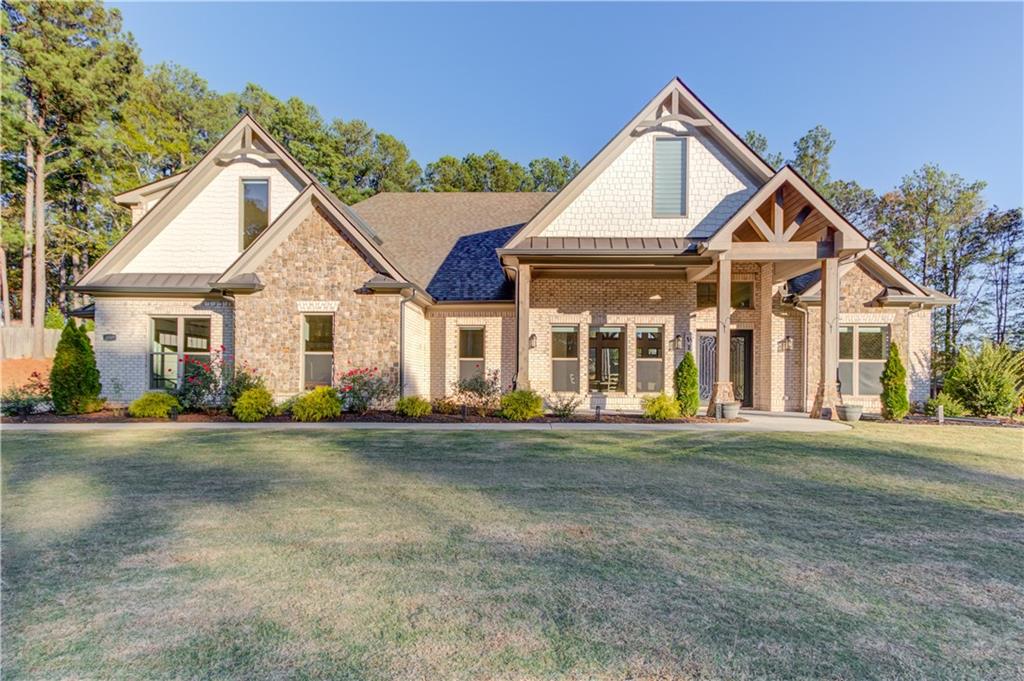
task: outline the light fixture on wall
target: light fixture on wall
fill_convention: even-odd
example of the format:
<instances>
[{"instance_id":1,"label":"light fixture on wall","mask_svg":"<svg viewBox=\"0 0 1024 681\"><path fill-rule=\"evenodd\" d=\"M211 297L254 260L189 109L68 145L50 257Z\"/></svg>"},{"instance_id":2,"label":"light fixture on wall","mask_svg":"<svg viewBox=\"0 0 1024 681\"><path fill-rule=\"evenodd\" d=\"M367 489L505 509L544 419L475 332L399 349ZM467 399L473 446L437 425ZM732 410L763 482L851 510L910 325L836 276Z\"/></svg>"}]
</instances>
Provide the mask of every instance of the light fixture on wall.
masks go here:
<instances>
[{"instance_id":1,"label":"light fixture on wall","mask_svg":"<svg viewBox=\"0 0 1024 681\"><path fill-rule=\"evenodd\" d=\"M673 339L673 343L674 349L678 351L683 349L684 345L683 337L677 334Z\"/></svg>"},{"instance_id":2,"label":"light fixture on wall","mask_svg":"<svg viewBox=\"0 0 1024 681\"><path fill-rule=\"evenodd\" d=\"M792 351L794 347L794 340L792 336L788 335L784 337L783 346L786 351Z\"/></svg>"},{"instance_id":3,"label":"light fixture on wall","mask_svg":"<svg viewBox=\"0 0 1024 681\"><path fill-rule=\"evenodd\" d=\"M528 341L529 345L529 348L532 349L536 348L537 344L537 338L536 334L531 334L529 337Z\"/></svg>"}]
</instances>

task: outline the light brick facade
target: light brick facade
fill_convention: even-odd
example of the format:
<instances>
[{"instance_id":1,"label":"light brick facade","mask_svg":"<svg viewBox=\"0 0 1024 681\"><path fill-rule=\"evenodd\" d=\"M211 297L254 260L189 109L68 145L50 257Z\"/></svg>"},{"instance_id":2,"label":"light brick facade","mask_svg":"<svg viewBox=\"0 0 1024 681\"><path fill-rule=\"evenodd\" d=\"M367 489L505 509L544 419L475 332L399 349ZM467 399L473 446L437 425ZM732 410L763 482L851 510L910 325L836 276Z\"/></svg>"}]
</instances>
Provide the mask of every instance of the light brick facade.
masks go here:
<instances>
[{"instance_id":1,"label":"light brick facade","mask_svg":"<svg viewBox=\"0 0 1024 681\"><path fill-rule=\"evenodd\" d=\"M212 350L224 345L226 354L233 354L233 339L234 311L231 301L223 298L172 298L160 297L140 298L118 297L98 297L96 301L94 346L103 389L102 395L111 401L129 402L150 389L151 361L152 319L156 317L197 317L210 319Z\"/></svg>"},{"instance_id":2,"label":"light brick facade","mask_svg":"<svg viewBox=\"0 0 1024 681\"><path fill-rule=\"evenodd\" d=\"M459 328L464 327L484 328L484 372L498 371L500 384L504 390L512 387L516 370L516 328L513 308L509 306L507 310L488 310L477 312L465 309L455 310L446 310L440 307L433 308L426 314L430 324L430 393L432 397L439 397L453 393L453 385L459 380Z\"/></svg>"}]
</instances>

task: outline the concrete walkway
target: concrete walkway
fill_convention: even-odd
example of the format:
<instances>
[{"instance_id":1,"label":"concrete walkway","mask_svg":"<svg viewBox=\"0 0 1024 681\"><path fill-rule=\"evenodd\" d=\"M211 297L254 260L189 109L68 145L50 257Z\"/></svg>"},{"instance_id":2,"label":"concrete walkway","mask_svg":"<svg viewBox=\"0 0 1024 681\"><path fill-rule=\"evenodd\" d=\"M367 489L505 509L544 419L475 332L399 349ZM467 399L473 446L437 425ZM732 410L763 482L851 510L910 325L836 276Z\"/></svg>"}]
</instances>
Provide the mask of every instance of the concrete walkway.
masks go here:
<instances>
[{"instance_id":1,"label":"concrete walkway","mask_svg":"<svg viewBox=\"0 0 1024 681\"><path fill-rule=\"evenodd\" d=\"M742 423L689 423L685 424L645 423L638 424L569 422L531 423L393 423L367 422L277 423L197 422L77 423L49 424L29 424L7 423L0 424L0 432L36 432L53 433L126 430L277 430L282 431L304 429L349 430L478 431L663 431L824 433L847 432L850 427L841 423L812 419L803 414L785 414L749 411L743 411L740 416L747 421Z\"/></svg>"}]
</instances>

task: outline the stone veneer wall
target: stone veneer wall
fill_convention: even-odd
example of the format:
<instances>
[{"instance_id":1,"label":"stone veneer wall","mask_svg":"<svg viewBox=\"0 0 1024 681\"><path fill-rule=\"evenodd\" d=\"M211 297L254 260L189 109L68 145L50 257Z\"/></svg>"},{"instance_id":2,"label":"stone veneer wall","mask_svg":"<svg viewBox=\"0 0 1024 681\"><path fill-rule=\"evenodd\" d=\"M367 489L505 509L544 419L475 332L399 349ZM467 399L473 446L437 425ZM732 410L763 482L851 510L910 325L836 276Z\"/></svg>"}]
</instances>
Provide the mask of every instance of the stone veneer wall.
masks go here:
<instances>
[{"instance_id":1,"label":"stone veneer wall","mask_svg":"<svg viewBox=\"0 0 1024 681\"><path fill-rule=\"evenodd\" d=\"M96 297L94 346L103 389L103 396L113 401L129 402L149 390L150 368L151 318L156 317L209 317L211 321L211 347L216 349L223 345L228 356L234 352L234 310L230 300L219 298L162 298ZM104 335L114 335L116 340L104 340Z\"/></svg>"},{"instance_id":2,"label":"stone veneer wall","mask_svg":"<svg viewBox=\"0 0 1024 681\"><path fill-rule=\"evenodd\" d=\"M374 367L397 380L399 363L400 295L372 295L362 291L363 284L376 274L351 242L317 209L256 269L265 287L260 292L236 296L237 358L247 362L263 375L271 392L281 397L301 391L302 335L302 303L313 303L333 307L334 329L335 373L358 367Z\"/></svg>"},{"instance_id":3,"label":"stone veneer wall","mask_svg":"<svg viewBox=\"0 0 1024 681\"><path fill-rule=\"evenodd\" d=\"M654 218L653 213L653 152L655 138L668 136L664 133L650 133L638 137L542 231L541 236L632 237L640 236L693 237L711 235L756 191L757 186L713 140L699 128L689 128L687 139L687 176L686 216L673 218ZM682 130L688 126L671 121L667 126Z\"/></svg>"},{"instance_id":4,"label":"stone veneer wall","mask_svg":"<svg viewBox=\"0 0 1024 681\"><path fill-rule=\"evenodd\" d=\"M876 324L889 326L891 342L898 344L908 373L908 389L911 402L928 400L930 388L931 310L910 310L905 307L883 307L871 303L883 291L883 285L872 277L861 266L855 266L845 273L840 280L840 324ZM820 376L820 338L821 306L813 306L808 309L808 364L805 400L805 409L810 409ZM878 413L881 406L878 396L856 396L842 395L844 403L862 405L866 411Z\"/></svg>"}]
</instances>

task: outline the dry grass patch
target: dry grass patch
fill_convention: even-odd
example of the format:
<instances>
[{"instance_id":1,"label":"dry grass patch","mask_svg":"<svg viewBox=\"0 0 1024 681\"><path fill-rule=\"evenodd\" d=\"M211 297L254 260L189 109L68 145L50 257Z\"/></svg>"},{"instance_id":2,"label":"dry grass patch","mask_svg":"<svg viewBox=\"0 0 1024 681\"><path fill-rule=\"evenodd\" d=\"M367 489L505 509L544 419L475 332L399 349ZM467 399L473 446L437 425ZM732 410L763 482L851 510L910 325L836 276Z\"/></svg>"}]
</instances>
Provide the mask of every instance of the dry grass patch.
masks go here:
<instances>
[{"instance_id":1,"label":"dry grass patch","mask_svg":"<svg viewBox=\"0 0 1024 681\"><path fill-rule=\"evenodd\" d=\"M1020 434L1011 430L862 425L850 433L827 436L667 433L443 433L198 431L5 436L3 445L3 646L6 678L508 678L952 678L1018 678L1024 651L1024 466Z\"/></svg>"}]
</instances>

